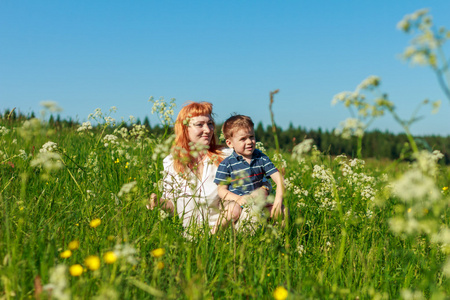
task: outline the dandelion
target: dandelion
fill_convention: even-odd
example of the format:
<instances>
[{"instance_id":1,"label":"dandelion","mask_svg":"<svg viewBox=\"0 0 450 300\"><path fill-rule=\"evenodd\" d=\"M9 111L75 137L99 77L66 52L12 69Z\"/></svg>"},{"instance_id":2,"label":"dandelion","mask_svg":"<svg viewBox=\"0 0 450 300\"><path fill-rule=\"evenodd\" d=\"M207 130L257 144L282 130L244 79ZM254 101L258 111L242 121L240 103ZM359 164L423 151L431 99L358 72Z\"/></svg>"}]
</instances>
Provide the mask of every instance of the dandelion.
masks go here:
<instances>
[{"instance_id":1,"label":"dandelion","mask_svg":"<svg viewBox=\"0 0 450 300\"><path fill-rule=\"evenodd\" d=\"M280 286L278 287L277 287L273 293L274 298L277 300L285 300L288 296L288 292L284 287Z\"/></svg>"},{"instance_id":2,"label":"dandelion","mask_svg":"<svg viewBox=\"0 0 450 300\"><path fill-rule=\"evenodd\" d=\"M101 223L101 219L97 218L95 219L90 222L90 226L91 228L95 228L99 226Z\"/></svg>"},{"instance_id":3,"label":"dandelion","mask_svg":"<svg viewBox=\"0 0 450 300\"><path fill-rule=\"evenodd\" d=\"M69 269L69 271L71 275L76 277L81 275L83 272L83 267L79 264L74 264L76 265L72 265Z\"/></svg>"},{"instance_id":4,"label":"dandelion","mask_svg":"<svg viewBox=\"0 0 450 300\"><path fill-rule=\"evenodd\" d=\"M85 264L90 270L94 271L98 269L99 269L100 265L100 260L98 256L92 255L90 256L88 256L85 260Z\"/></svg>"},{"instance_id":5,"label":"dandelion","mask_svg":"<svg viewBox=\"0 0 450 300\"><path fill-rule=\"evenodd\" d=\"M60 255L61 258L67 258L71 257L72 253L72 251L70 250L66 250L60 253Z\"/></svg>"},{"instance_id":6,"label":"dandelion","mask_svg":"<svg viewBox=\"0 0 450 300\"><path fill-rule=\"evenodd\" d=\"M165 253L165 249L161 248L156 248L158 249L155 249L151 251L151 255L156 258L162 257Z\"/></svg>"},{"instance_id":7,"label":"dandelion","mask_svg":"<svg viewBox=\"0 0 450 300\"><path fill-rule=\"evenodd\" d=\"M163 262L158 262L156 266L156 267L158 270L162 270L165 266Z\"/></svg>"},{"instance_id":8,"label":"dandelion","mask_svg":"<svg viewBox=\"0 0 450 300\"><path fill-rule=\"evenodd\" d=\"M110 264L112 264L117 261L117 256L113 251L109 251L105 253L103 257L105 262L105 263Z\"/></svg>"},{"instance_id":9,"label":"dandelion","mask_svg":"<svg viewBox=\"0 0 450 300\"><path fill-rule=\"evenodd\" d=\"M443 191L447 191L449 187L447 186L446 186L442 188Z\"/></svg>"},{"instance_id":10,"label":"dandelion","mask_svg":"<svg viewBox=\"0 0 450 300\"><path fill-rule=\"evenodd\" d=\"M73 251L78 249L80 244L78 240L74 240L72 241L68 244L68 248Z\"/></svg>"}]
</instances>

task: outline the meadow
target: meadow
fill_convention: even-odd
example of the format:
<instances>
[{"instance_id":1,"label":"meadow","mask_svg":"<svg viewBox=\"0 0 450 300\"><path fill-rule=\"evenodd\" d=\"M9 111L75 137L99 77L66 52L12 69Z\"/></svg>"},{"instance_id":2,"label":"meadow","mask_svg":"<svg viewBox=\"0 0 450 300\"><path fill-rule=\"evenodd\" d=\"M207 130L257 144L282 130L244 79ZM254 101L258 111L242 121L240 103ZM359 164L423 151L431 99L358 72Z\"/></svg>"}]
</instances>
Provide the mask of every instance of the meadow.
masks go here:
<instances>
[{"instance_id":1,"label":"meadow","mask_svg":"<svg viewBox=\"0 0 450 300\"><path fill-rule=\"evenodd\" d=\"M162 159L170 152L173 105L161 99L153 101L153 111L161 117L164 133L154 134L144 126L132 122L116 122L113 108L108 112L97 110L88 117L89 121L72 128L49 123L45 115L16 122L5 113L0 120L0 298L7 299L248 299L445 299L450 296L450 254L449 201L450 169L438 163L443 155L436 149L430 151L419 148L408 130L408 123L401 121L409 140L398 160L366 163L360 156L362 149L359 141L372 117L380 117L384 112L396 114L392 104L386 98L377 98L372 106L360 94L365 91L373 92L379 85L379 80L372 77L362 83L353 94L338 94L335 101L368 113L357 114L361 119L340 130L340 134L356 136L356 157L328 155L317 150L312 139L304 139L289 152L270 145L261 145L284 174L286 189L284 203L290 211L283 225L263 218L239 231L231 227L213 235L199 226L187 234L177 216L170 216L162 210L147 210L146 205L151 192L160 194L159 185L162 175ZM48 114L56 110L54 103L44 103ZM414 19L426 16L423 12Z\"/></svg>"}]
</instances>

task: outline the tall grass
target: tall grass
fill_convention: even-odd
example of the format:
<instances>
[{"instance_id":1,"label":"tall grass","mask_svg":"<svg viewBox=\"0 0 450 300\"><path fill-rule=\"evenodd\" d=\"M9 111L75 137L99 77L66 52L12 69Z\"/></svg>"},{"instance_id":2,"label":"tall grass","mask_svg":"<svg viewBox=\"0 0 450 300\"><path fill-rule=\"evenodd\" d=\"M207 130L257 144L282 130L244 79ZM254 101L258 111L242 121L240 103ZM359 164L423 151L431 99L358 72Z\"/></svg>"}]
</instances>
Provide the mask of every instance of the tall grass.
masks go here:
<instances>
[{"instance_id":1,"label":"tall grass","mask_svg":"<svg viewBox=\"0 0 450 300\"><path fill-rule=\"evenodd\" d=\"M149 211L145 206L150 192L156 192L164 154L155 156L155 149L161 147L162 139L145 132L131 136L132 129L122 129L123 136L110 125L80 132L62 129L58 132L40 120L35 130L24 133L22 124L10 124L3 118L1 143L2 155L0 168L1 212L0 250L1 264L1 296L5 298L28 298L37 293L37 298L59 297L55 285L62 285L61 291L73 298L187 298L272 298L274 290L282 285L292 298L398 298L403 288L414 289L418 287L448 289L448 281L436 271L444 259L438 247L422 236L401 238L391 232L388 221L399 207L399 200L384 195L388 181L383 168L366 168L362 161L344 157L330 158L314 149L295 160L285 153L287 189L285 204L291 212L286 227L264 222L253 232L237 232L231 227L214 236L201 229L188 238L177 216L168 217L157 210ZM37 159L39 151L49 141L55 142L63 165L61 169L47 170L42 166L31 167L30 162ZM93 254L102 260L98 269L90 270L85 259ZM75 239L81 245L67 258L59 257ZM79 276L70 276L69 267L76 264L83 265L84 272ZM119 259L110 265L102 257L108 251L115 251ZM49 286L56 266L68 266L60 277ZM441 188L448 185L448 174L437 174ZM152 250L163 248L165 252L161 257L152 256ZM98 227L90 228L90 222L98 218L102 221ZM104 139L109 133L118 137L108 141ZM135 132L144 130L134 125ZM125 184L131 184L129 190L123 188Z\"/></svg>"}]
</instances>

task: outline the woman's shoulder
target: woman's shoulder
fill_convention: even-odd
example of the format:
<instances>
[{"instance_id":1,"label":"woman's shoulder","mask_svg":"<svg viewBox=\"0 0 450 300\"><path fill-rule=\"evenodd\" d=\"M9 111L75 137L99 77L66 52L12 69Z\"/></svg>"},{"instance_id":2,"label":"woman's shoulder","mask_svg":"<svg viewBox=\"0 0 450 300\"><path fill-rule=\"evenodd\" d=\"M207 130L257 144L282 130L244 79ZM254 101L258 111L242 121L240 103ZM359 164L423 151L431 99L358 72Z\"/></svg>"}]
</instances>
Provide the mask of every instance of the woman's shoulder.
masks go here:
<instances>
[{"instance_id":1,"label":"woman's shoulder","mask_svg":"<svg viewBox=\"0 0 450 300\"><path fill-rule=\"evenodd\" d=\"M164 158L163 161L163 166L165 167L169 167L167 166L173 165L174 161L172 154L170 154Z\"/></svg>"}]
</instances>

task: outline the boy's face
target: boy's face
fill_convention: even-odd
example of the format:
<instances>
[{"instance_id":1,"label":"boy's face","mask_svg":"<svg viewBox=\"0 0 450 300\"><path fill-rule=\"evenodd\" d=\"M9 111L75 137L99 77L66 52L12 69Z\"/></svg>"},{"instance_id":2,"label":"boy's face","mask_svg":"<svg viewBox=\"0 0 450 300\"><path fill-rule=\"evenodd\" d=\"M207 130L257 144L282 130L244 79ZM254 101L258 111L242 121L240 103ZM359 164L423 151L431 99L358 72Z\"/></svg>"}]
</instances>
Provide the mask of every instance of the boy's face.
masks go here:
<instances>
[{"instance_id":1,"label":"boy's face","mask_svg":"<svg viewBox=\"0 0 450 300\"><path fill-rule=\"evenodd\" d=\"M256 142L255 137L254 130L251 128L244 128L236 131L231 138L227 139L226 143L228 147L233 148L238 155L242 155L245 158L250 159L255 149Z\"/></svg>"}]
</instances>

